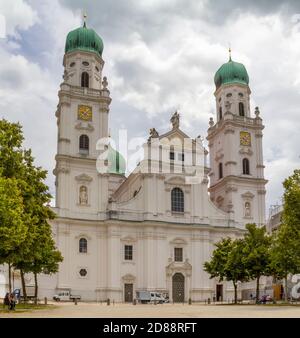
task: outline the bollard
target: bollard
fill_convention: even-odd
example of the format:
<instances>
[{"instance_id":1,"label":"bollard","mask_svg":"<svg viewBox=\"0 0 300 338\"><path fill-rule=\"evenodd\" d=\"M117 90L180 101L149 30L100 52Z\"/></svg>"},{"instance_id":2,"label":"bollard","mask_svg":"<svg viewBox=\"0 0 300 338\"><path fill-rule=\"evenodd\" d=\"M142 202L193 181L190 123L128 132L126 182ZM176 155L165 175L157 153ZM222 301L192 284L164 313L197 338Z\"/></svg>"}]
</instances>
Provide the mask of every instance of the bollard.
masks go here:
<instances>
[{"instance_id":1,"label":"bollard","mask_svg":"<svg viewBox=\"0 0 300 338\"><path fill-rule=\"evenodd\" d=\"M113 298L113 307L115 304L115 300Z\"/></svg>"},{"instance_id":2,"label":"bollard","mask_svg":"<svg viewBox=\"0 0 300 338\"><path fill-rule=\"evenodd\" d=\"M208 298L208 304L212 303L211 302L210 298Z\"/></svg>"},{"instance_id":3,"label":"bollard","mask_svg":"<svg viewBox=\"0 0 300 338\"><path fill-rule=\"evenodd\" d=\"M192 301L191 298L189 298L188 303L190 305L192 305Z\"/></svg>"},{"instance_id":4,"label":"bollard","mask_svg":"<svg viewBox=\"0 0 300 338\"><path fill-rule=\"evenodd\" d=\"M133 305L136 305L136 299L133 299Z\"/></svg>"},{"instance_id":5,"label":"bollard","mask_svg":"<svg viewBox=\"0 0 300 338\"><path fill-rule=\"evenodd\" d=\"M47 305L47 297L44 297L44 304Z\"/></svg>"},{"instance_id":6,"label":"bollard","mask_svg":"<svg viewBox=\"0 0 300 338\"><path fill-rule=\"evenodd\" d=\"M108 297L107 302L108 307L110 304L110 299Z\"/></svg>"},{"instance_id":7,"label":"bollard","mask_svg":"<svg viewBox=\"0 0 300 338\"><path fill-rule=\"evenodd\" d=\"M77 305L77 298L74 298L74 304Z\"/></svg>"}]
</instances>

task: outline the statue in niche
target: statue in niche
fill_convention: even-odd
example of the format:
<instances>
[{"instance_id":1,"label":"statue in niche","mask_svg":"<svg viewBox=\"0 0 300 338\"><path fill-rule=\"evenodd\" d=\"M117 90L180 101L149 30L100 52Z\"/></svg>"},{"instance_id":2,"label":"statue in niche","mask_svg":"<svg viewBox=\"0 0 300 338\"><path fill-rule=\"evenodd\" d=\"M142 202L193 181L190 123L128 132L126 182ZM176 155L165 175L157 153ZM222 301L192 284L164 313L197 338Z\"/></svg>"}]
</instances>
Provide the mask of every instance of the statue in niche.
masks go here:
<instances>
[{"instance_id":1,"label":"statue in niche","mask_svg":"<svg viewBox=\"0 0 300 338\"><path fill-rule=\"evenodd\" d=\"M88 203L88 198L87 187L83 186L80 187L79 197L79 201L80 205L87 205Z\"/></svg>"},{"instance_id":2,"label":"statue in niche","mask_svg":"<svg viewBox=\"0 0 300 338\"><path fill-rule=\"evenodd\" d=\"M171 124L172 122L173 129L177 129L179 128L180 116L178 112L176 111L172 116L170 120Z\"/></svg>"},{"instance_id":3,"label":"statue in niche","mask_svg":"<svg viewBox=\"0 0 300 338\"><path fill-rule=\"evenodd\" d=\"M233 104L228 101L226 101L225 104L226 112L230 112L231 106Z\"/></svg>"},{"instance_id":4,"label":"statue in niche","mask_svg":"<svg viewBox=\"0 0 300 338\"><path fill-rule=\"evenodd\" d=\"M251 207L250 202L246 202L245 205L245 217L251 217Z\"/></svg>"}]
</instances>

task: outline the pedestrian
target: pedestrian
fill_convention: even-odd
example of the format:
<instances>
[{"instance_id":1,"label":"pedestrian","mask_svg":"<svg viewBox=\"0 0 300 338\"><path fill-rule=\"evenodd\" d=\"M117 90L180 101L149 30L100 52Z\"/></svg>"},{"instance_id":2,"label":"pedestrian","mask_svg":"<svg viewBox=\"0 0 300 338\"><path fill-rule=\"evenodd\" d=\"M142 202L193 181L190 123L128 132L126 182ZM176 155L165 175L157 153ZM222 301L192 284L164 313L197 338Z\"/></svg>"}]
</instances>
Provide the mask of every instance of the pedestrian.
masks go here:
<instances>
[{"instance_id":1,"label":"pedestrian","mask_svg":"<svg viewBox=\"0 0 300 338\"><path fill-rule=\"evenodd\" d=\"M9 293L6 293L4 300L4 304L3 302L5 308L5 306L7 306L9 310L10 301L9 298Z\"/></svg>"},{"instance_id":2,"label":"pedestrian","mask_svg":"<svg viewBox=\"0 0 300 338\"><path fill-rule=\"evenodd\" d=\"M15 298L13 293L11 293L9 297L9 310L15 310L16 303Z\"/></svg>"}]
</instances>

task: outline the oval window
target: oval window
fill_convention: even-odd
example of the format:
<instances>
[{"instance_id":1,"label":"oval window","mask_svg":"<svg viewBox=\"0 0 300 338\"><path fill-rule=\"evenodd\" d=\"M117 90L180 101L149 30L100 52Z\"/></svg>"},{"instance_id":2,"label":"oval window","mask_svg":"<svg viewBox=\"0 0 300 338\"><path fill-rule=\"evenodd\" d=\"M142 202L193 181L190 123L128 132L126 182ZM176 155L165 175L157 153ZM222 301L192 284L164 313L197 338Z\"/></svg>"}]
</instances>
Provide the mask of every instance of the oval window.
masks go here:
<instances>
[{"instance_id":1,"label":"oval window","mask_svg":"<svg viewBox=\"0 0 300 338\"><path fill-rule=\"evenodd\" d=\"M231 97L232 95L233 94L229 93L225 96L227 97Z\"/></svg>"},{"instance_id":2,"label":"oval window","mask_svg":"<svg viewBox=\"0 0 300 338\"><path fill-rule=\"evenodd\" d=\"M87 270L85 269L80 269L79 274L81 275L79 276L85 277L87 274Z\"/></svg>"},{"instance_id":3,"label":"oval window","mask_svg":"<svg viewBox=\"0 0 300 338\"><path fill-rule=\"evenodd\" d=\"M75 66L75 62L72 62L70 65L70 67L74 67Z\"/></svg>"},{"instance_id":4,"label":"oval window","mask_svg":"<svg viewBox=\"0 0 300 338\"><path fill-rule=\"evenodd\" d=\"M89 62L85 61L81 63L85 66L89 66Z\"/></svg>"},{"instance_id":5,"label":"oval window","mask_svg":"<svg viewBox=\"0 0 300 338\"><path fill-rule=\"evenodd\" d=\"M244 96L243 93L239 93L239 95L238 93L239 97L243 97Z\"/></svg>"}]
</instances>

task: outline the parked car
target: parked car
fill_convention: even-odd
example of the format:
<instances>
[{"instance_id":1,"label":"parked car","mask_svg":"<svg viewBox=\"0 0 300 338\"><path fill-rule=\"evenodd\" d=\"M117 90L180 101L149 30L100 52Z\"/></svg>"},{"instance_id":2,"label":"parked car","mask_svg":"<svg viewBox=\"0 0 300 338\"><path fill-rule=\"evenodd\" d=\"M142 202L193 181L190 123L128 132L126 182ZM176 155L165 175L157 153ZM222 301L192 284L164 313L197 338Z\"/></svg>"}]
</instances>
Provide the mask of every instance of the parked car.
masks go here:
<instances>
[{"instance_id":1,"label":"parked car","mask_svg":"<svg viewBox=\"0 0 300 338\"><path fill-rule=\"evenodd\" d=\"M79 295L73 295L69 292L71 291L62 291L57 294L53 296L53 300L58 301L71 301L80 300L81 298L81 296Z\"/></svg>"},{"instance_id":2,"label":"parked car","mask_svg":"<svg viewBox=\"0 0 300 338\"><path fill-rule=\"evenodd\" d=\"M168 300L160 293L152 291L137 291L136 294L136 298L139 303L144 303L142 304L149 303L156 303L160 304L168 302Z\"/></svg>"}]
</instances>

